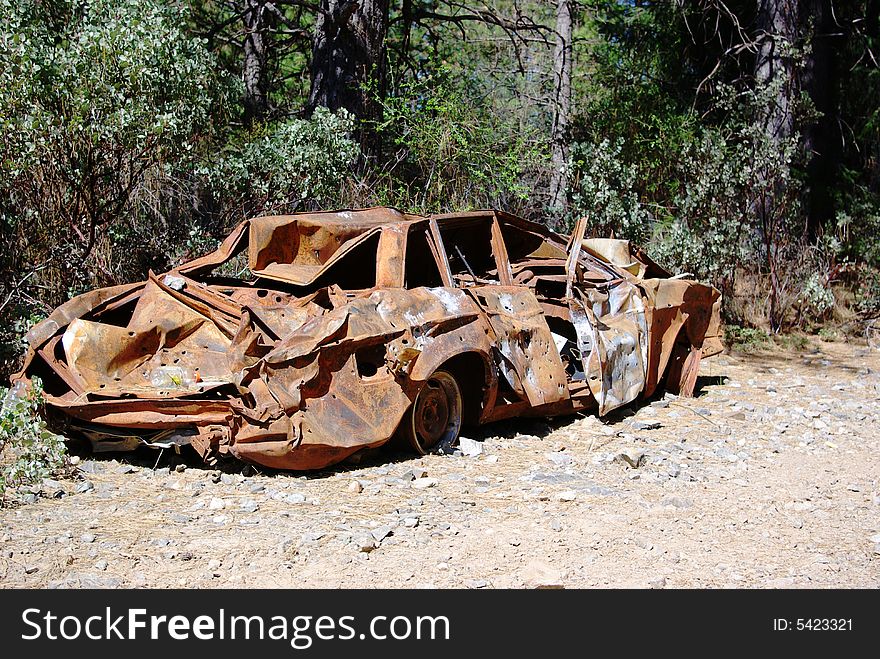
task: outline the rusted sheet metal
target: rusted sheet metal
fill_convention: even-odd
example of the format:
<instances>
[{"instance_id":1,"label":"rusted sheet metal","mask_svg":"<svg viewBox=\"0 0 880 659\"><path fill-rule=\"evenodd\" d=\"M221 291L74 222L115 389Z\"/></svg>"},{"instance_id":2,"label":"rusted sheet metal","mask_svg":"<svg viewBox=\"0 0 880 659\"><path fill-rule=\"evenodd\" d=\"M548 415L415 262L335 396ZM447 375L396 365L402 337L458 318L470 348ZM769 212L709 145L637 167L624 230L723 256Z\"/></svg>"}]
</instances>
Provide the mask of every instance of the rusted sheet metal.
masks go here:
<instances>
[{"instance_id":1,"label":"rusted sheet metal","mask_svg":"<svg viewBox=\"0 0 880 659\"><path fill-rule=\"evenodd\" d=\"M517 394L521 395L533 406L555 403L568 398L565 370L539 303L530 290L516 287L488 286L469 289L482 310L486 312L489 323L494 333L494 343L497 347L498 363L499 370Z\"/></svg>"},{"instance_id":2,"label":"rusted sheet metal","mask_svg":"<svg viewBox=\"0 0 880 659\"><path fill-rule=\"evenodd\" d=\"M701 359L720 352L720 295L709 286L670 277L639 249L623 241L585 240L586 220L569 239L500 211L481 211L424 218L384 208L249 219L237 227L215 252L138 283L93 291L64 304L29 332L30 350L16 382L42 378L53 422L62 422L66 432L89 439L97 450L130 450L140 444L167 447L191 446L210 464L227 455L278 469L314 469L333 464L359 451L386 443L402 427L431 435L417 439L416 445L457 434L461 421L482 422L523 414L562 414L591 407L602 414L653 392L666 372L671 387L692 393ZM240 254L247 254L249 273L242 280L222 276L218 269Z\"/></svg>"}]
</instances>

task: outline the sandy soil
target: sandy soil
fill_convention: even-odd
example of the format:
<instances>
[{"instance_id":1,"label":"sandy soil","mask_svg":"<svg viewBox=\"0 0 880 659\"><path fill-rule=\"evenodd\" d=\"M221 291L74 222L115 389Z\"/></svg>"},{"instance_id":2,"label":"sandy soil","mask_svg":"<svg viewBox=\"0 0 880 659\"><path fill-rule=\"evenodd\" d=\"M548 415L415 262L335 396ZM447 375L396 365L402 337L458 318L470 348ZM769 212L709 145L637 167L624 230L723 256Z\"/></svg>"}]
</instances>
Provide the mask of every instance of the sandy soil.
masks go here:
<instances>
[{"instance_id":1,"label":"sandy soil","mask_svg":"<svg viewBox=\"0 0 880 659\"><path fill-rule=\"evenodd\" d=\"M311 475L260 473L233 463L220 472L176 457L154 452L121 459L83 459L78 480L45 482L32 503L0 510L0 585L7 587L537 587L880 587L880 440L875 429L880 417L880 353L863 346L817 342L808 351L723 356L705 361L696 399L660 398L602 420L591 417L506 422L468 433L480 455L433 455L421 459L383 449L358 464Z\"/></svg>"}]
</instances>

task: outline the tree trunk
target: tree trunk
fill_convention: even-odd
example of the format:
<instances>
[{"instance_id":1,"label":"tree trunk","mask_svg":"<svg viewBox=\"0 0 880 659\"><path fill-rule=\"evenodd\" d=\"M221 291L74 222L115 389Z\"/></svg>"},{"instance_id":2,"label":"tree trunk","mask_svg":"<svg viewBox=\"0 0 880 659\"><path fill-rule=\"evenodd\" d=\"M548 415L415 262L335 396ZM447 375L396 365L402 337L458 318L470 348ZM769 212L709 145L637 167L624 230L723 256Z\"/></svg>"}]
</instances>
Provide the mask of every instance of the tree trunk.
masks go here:
<instances>
[{"instance_id":1,"label":"tree trunk","mask_svg":"<svg viewBox=\"0 0 880 659\"><path fill-rule=\"evenodd\" d=\"M799 0L759 0L757 22L759 44L755 64L755 81L757 89L769 88L771 93L759 119L769 143L781 150L794 133L793 105L798 88L794 60L788 48L797 42L800 15ZM771 176L769 180L759 180L757 194L753 207L762 228L762 236L770 278L770 301L769 318L772 331L779 332L782 322L780 303L780 283L777 269L780 253L778 241L786 239L780 226L784 219L786 200L790 192L787 186L787 179L772 169L764 174Z\"/></svg>"},{"instance_id":2,"label":"tree trunk","mask_svg":"<svg viewBox=\"0 0 880 659\"><path fill-rule=\"evenodd\" d=\"M814 21L811 48L806 55L803 77L803 89L808 92L815 108L822 115L806 129L804 136L805 142L804 146L809 158L807 170L807 202L805 231L807 239L811 242L815 241L824 226L828 225L835 215L834 188L842 155L840 130L838 126L839 94L838 49L842 47L845 38L835 23L831 0L806 0L803 12Z\"/></svg>"},{"instance_id":3,"label":"tree trunk","mask_svg":"<svg viewBox=\"0 0 880 659\"><path fill-rule=\"evenodd\" d=\"M311 86L308 106L310 111L319 105L334 110L344 108L363 121L377 118L380 108L365 85L372 87L381 96L385 87L385 40L388 26L389 0L360 0L356 2L345 0L321 0L321 12L316 20L311 67Z\"/></svg>"},{"instance_id":4,"label":"tree trunk","mask_svg":"<svg viewBox=\"0 0 880 659\"><path fill-rule=\"evenodd\" d=\"M779 84L763 118L766 133L774 140L781 143L792 135L794 125L792 111L792 103L796 89L794 63L791 57L785 53L786 47L796 42L799 14L797 0L759 0L758 21L758 28L760 40L755 66L755 78L758 86Z\"/></svg>"},{"instance_id":5,"label":"tree trunk","mask_svg":"<svg viewBox=\"0 0 880 659\"><path fill-rule=\"evenodd\" d=\"M551 143L552 175L550 185L550 211L562 215L566 209L567 204L566 187L566 170L569 156L568 141L569 120L571 107L572 67L573 50L572 45L572 29L573 17L572 0L557 0L555 49L554 56L554 92L553 121L551 131Z\"/></svg>"},{"instance_id":6,"label":"tree trunk","mask_svg":"<svg viewBox=\"0 0 880 659\"><path fill-rule=\"evenodd\" d=\"M244 120L247 125L263 119L268 112L268 101L266 72L267 54L267 44L266 33L268 18L266 7L266 0L244 0L245 10L242 18L244 31L242 75L244 86Z\"/></svg>"}]
</instances>

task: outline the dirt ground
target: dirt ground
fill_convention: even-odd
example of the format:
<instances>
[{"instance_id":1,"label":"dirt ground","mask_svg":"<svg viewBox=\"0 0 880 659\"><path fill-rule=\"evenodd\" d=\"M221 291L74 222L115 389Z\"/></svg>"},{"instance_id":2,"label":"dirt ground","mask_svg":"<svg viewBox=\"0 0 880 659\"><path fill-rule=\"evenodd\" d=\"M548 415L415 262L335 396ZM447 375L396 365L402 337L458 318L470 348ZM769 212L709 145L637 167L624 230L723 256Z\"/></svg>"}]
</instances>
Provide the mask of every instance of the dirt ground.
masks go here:
<instances>
[{"instance_id":1,"label":"dirt ground","mask_svg":"<svg viewBox=\"0 0 880 659\"><path fill-rule=\"evenodd\" d=\"M705 361L696 398L661 397L601 421L591 416L505 422L469 433L465 448L480 455L434 455L423 458L382 450L356 464L310 475L259 473L235 463L219 471L156 450L123 459L83 459L78 480L45 482L29 504L0 510L0 585L7 587L372 587L475 588L530 587L823 587L880 588L880 440L875 429L880 421L880 351L857 345L815 342L807 351L725 355Z\"/></svg>"}]
</instances>

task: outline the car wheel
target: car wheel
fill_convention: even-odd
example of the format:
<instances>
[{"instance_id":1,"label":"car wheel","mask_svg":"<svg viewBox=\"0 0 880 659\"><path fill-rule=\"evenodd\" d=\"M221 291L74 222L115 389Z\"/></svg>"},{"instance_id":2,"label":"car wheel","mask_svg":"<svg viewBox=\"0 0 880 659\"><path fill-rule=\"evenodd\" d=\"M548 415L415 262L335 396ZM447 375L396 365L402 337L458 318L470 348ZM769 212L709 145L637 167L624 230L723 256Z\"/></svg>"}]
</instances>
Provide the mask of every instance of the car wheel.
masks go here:
<instances>
[{"instance_id":1,"label":"car wheel","mask_svg":"<svg viewBox=\"0 0 880 659\"><path fill-rule=\"evenodd\" d=\"M438 370L431 375L417 395L404 422L404 434L414 450L421 455L425 455L433 448L440 444L450 445L457 440L462 424L462 397L460 388L454 377L446 371Z\"/></svg>"}]
</instances>

